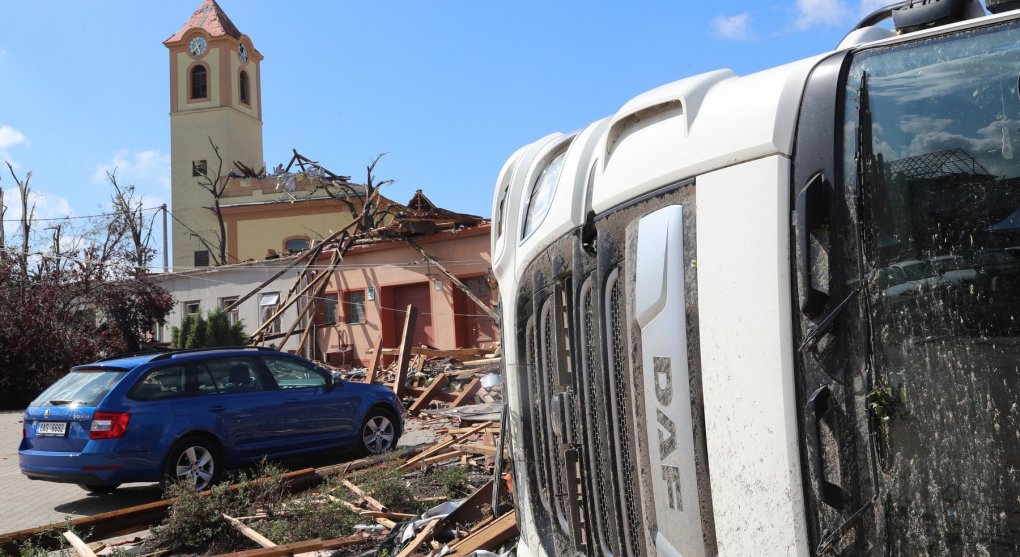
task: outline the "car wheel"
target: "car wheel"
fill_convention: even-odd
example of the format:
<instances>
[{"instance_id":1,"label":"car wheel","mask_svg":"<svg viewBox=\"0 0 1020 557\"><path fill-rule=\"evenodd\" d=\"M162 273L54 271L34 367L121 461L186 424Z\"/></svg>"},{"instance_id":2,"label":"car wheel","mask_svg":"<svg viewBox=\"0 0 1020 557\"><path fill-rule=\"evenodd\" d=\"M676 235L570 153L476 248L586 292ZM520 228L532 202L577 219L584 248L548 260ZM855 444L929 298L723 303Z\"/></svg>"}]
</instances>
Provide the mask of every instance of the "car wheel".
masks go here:
<instances>
[{"instance_id":1,"label":"car wheel","mask_svg":"<svg viewBox=\"0 0 1020 557\"><path fill-rule=\"evenodd\" d=\"M360 431L359 439L361 452L365 454L378 454L394 448L396 444L398 436L396 421L392 414L385 410L376 408L370 411Z\"/></svg>"},{"instance_id":2,"label":"car wheel","mask_svg":"<svg viewBox=\"0 0 1020 557\"><path fill-rule=\"evenodd\" d=\"M204 490L209 488L217 482L222 472L218 450L212 443L201 437L186 437L175 444L168 453L164 472L165 482L190 482L195 490Z\"/></svg>"},{"instance_id":3,"label":"car wheel","mask_svg":"<svg viewBox=\"0 0 1020 557\"><path fill-rule=\"evenodd\" d=\"M83 484L78 484L79 487L90 494L97 495L103 495L112 493L120 486L119 482L118 484L95 485Z\"/></svg>"}]
</instances>

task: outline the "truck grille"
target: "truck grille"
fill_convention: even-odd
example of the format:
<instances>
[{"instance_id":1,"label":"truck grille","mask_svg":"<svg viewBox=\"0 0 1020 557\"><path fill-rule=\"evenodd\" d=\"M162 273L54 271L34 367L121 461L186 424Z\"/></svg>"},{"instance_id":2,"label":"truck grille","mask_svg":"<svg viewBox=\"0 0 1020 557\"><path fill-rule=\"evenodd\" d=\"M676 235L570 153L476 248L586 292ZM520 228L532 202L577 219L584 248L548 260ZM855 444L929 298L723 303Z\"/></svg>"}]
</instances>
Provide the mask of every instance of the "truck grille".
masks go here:
<instances>
[{"instance_id":1,"label":"truck grille","mask_svg":"<svg viewBox=\"0 0 1020 557\"><path fill-rule=\"evenodd\" d=\"M520 383L522 400L528 400L532 415L525 417L524 456L532 464L531 488L540 496L535 498L536 527L546 546L563 555L636 555L642 553L641 504L638 497L633 418L632 374L629 366L626 303L619 262L602 274L594 270L595 260L585 255L574 256L572 239L566 238L549 250L579 258L571 266L561 265L564 269L591 269L586 276L554 275L551 258L544 269L539 262L532 270L533 281L519 291L518 322L527 324L520 332L521 361L527 362L527 380Z\"/></svg>"}]
</instances>

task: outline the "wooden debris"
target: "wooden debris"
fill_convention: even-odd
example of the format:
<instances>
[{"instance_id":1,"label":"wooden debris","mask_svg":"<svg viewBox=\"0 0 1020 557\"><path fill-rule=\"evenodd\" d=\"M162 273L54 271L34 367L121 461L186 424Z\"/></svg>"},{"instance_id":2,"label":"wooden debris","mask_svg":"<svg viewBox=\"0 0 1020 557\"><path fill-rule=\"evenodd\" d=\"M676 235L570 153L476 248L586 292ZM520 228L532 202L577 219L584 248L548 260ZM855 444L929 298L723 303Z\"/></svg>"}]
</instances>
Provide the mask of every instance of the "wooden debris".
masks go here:
<instances>
[{"instance_id":1,"label":"wooden debris","mask_svg":"<svg viewBox=\"0 0 1020 557\"><path fill-rule=\"evenodd\" d=\"M397 375L393 385L393 390L398 397L402 395L402 390L407 378L408 365L411 354L410 349L413 336L417 313L417 309L413 305L409 304L406 309L406 313L400 349L397 364Z\"/></svg>"},{"instance_id":2,"label":"wooden debris","mask_svg":"<svg viewBox=\"0 0 1020 557\"><path fill-rule=\"evenodd\" d=\"M480 379L474 378L457 396L451 403L451 407L458 407L468 403L468 402L479 390L481 386Z\"/></svg>"},{"instance_id":3,"label":"wooden debris","mask_svg":"<svg viewBox=\"0 0 1020 557\"><path fill-rule=\"evenodd\" d=\"M474 530L465 538L449 545L453 551L449 555L467 555L479 550L492 550L497 548L501 543L518 534L515 510L499 517L482 527Z\"/></svg>"},{"instance_id":4,"label":"wooden debris","mask_svg":"<svg viewBox=\"0 0 1020 557\"><path fill-rule=\"evenodd\" d=\"M441 374L435 378L429 386L415 401L409 408L408 411L411 415L417 415L435 396L440 390L448 384L448 380L446 376Z\"/></svg>"},{"instance_id":5,"label":"wooden debris","mask_svg":"<svg viewBox=\"0 0 1020 557\"><path fill-rule=\"evenodd\" d=\"M412 458L409 459L397 469L401 470L405 470L417 467L422 460L431 456L435 456L438 452L464 440L470 436L493 424L493 422L484 422L478 426L469 430L465 433L452 438L429 449Z\"/></svg>"},{"instance_id":6,"label":"wooden debris","mask_svg":"<svg viewBox=\"0 0 1020 557\"><path fill-rule=\"evenodd\" d=\"M417 552L419 547L431 539L435 527L439 519L433 519L422 527L417 536L408 543L397 555L397 557L407 557Z\"/></svg>"},{"instance_id":7,"label":"wooden debris","mask_svg":"<svg viewBox=\"0 0 1020 557\"><path fill-rule=\"evenodd\" d=\"M223 518L242 534L258 544L262 547L275 547L277 544L266 538L255 530L236 519L225 514L221 514Z\"/></svg>"},{"instance_id":8,"label":"wooden debris","mask_svg":"<svg viewBox=\"0 0 1020 557\"><path fill-rule=\"evenodd\" d=\"M374 350L373 359L368 369L366 377L366 382L370 384L376 382L376 375L379 369L379 366L381 362L381 356L383 355L382 342L382 336L380 332Z\"/></svg>"},{"instance_id":9,"label":"wooden debris","mask_svg":"<svg viewBox=\"0 0 1020 557\"><path fill-rule=\"evenodd\" d=\"M63 536L81 557L97 557L90 547L74 533L70 531L65 531Z\"/></svg>"},{"instance_id":10,"label":"wooden debris","mask_svg":"<svg viewBox=\"0 0 1020 557\"><path fill-rule=\"evenodd\" d=\"M345 479L342 480L342 484L365 501L365 502L373 507L378 511L386 511L387 509L385 505L367 494L357 486L349 481Z\"/></svg>"}]
</instances>

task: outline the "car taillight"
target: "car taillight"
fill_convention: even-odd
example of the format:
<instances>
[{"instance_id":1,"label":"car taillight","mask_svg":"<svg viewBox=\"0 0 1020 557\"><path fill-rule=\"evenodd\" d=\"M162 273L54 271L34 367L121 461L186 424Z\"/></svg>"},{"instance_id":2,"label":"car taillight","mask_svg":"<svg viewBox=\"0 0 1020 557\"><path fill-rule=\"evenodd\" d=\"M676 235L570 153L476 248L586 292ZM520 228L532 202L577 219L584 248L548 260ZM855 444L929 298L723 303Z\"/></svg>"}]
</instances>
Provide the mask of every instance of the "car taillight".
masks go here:
<instances>
[{"instance_id":1,"label":"car taillight","mask_svg":"<svg viewBox=\"0 0 1020 557\"><path fill-rule=\"evenodd\" d=\"M116 412L96 412L93 417L90 430L89 439L102 439L119 438L123 436L126 430L130 416L130 413Z\"/></svg>"}]
</instances>

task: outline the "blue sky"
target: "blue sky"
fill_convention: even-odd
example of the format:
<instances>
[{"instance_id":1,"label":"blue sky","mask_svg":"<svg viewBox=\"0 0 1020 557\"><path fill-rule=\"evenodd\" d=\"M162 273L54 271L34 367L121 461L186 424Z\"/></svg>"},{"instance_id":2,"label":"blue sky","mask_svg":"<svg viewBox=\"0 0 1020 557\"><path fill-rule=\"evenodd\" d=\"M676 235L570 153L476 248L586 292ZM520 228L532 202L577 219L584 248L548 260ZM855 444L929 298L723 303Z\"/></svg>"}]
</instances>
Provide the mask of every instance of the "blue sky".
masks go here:
<instances>
[{"instance_id":1,"label":"blue sky","mask_svg":"<svg viewBox=\"0 0 1020 557\"><path fill-rule=\"evenodd\" d=\"M569 131L613 112L640 92L700 72L726 67L742 75L832 49L859 17L885 2L870 0L809 0L705 2L636 0L628 2L582 1L320 1L220 0L220 6L263 55L262 82L265 157L268 167L289 161L292 147L335 172L363 181L366 166L378 153L388 153L377 167L377 178L397 180L385 194L404 202L420 187L435 203L453 210L490 216L493 184L505 159L522 145L554 131ZM3 9L5 24L0 37L0 160L13 162L20 177L32 170L37 218L92 215L109 209L109 190L104 172L115 167L121 183L135 184L150 206L170 201L168 55L162 42L183 25L202 0L68 2L41 0L9 3ZM0 182L9 209L5 219L16 219L20 211L11 194L15 184L3 164Z\"/></svg>"}]
</instances>

